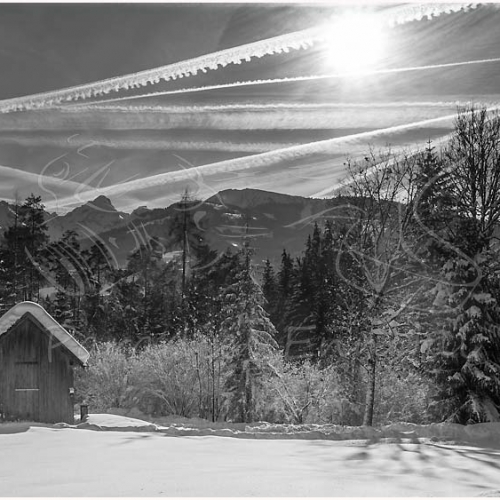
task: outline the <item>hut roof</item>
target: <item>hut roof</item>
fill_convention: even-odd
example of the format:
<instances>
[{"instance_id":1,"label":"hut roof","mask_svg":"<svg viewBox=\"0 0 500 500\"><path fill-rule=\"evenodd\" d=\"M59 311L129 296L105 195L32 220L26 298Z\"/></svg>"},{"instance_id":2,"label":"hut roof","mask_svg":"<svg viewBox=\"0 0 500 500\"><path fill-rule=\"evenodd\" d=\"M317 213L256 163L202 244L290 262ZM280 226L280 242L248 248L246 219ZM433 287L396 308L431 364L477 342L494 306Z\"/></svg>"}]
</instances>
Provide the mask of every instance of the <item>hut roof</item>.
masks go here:
<instances>
[{"instance_id":1,"label":"hut roof","mask_svg":"<svg viewBox=\"0 0 500 500\"><path fill-rule=\"evenodd\" d=\"M26 301L17 304L4 314L0 319L0 337L6 333L20 320L26 315L30 315L34 317L46 331L52 335L65 347L84 365L86 365L90 355L86 349L65 329L42 307L38 304L30 301Z\"/></svg>"}]
</instances>

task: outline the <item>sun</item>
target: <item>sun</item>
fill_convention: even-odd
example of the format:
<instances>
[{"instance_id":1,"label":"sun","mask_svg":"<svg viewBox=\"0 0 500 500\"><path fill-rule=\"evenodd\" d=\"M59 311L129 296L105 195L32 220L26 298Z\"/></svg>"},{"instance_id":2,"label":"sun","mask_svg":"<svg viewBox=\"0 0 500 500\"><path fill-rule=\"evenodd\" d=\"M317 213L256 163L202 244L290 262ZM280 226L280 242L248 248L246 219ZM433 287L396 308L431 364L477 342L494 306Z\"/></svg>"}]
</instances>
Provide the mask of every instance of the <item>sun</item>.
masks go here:
<instances>
[{"instance_id":1,"label":"sun","mask_svg":"<svg viewBox=\"0 0 500 500\"><path fill-rule=\"evenodd\" d=\"M386 38L380 17L370 13L352 13L334 17L326 28L326 57L328 61L328 66L340 73L352 73L357 74L374 68L382 59L386 51Z\"/></svg>"}]
</instances>

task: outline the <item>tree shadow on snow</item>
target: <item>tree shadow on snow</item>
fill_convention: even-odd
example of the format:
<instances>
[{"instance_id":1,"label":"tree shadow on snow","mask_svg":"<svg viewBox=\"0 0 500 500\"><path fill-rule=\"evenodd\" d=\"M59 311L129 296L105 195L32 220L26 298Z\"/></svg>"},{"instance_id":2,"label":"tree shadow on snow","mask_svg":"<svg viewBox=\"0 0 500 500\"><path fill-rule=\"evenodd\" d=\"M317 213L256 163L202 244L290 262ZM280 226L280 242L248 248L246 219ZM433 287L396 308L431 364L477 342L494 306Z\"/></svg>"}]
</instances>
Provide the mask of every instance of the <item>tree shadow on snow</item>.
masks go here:
<instances>
[{"instance_id":1,"label":"tree shadow on snow","mask_svg":"<svg viewBox=\"0 0 500 500\"><path fill-rule=\"evenodd\" d=\"M136 434L132 434L129 436L123 437L120 441L120 442L115 443L116 446L120 446L123 445L128 444L153 437L153 433L149 434L138 433Z\"/></svg>"},{"instance_id":2,"label":"tree shadow on snow","mask_svg":"<svg viewBox=\"0 0 500 500\"><path fill-rule=\"evenodd\" d=\"M475 465L485 465L500 470L500 451L497 447L493 448L481 446L476 446L469 443L455 443L451 446L441 445L432 443L431 446L449 451L474 462L475 462Z\"/></svg>"},{"instance_id":3,"label":"tree shadow on snow","mask_svg":"<svg viewBox=\"0 0 500 500\"><path fill-rule=\"evenodd\" d=\"M478 477L483 474L478 470L480 466L485 466L500 470L500 450L497 446L493 447L486 447L483 442L473 443L469 441L465 442L451 441L433 442L427 439L374 438L351 442L334 441L340 445L351 448L353 453L342 454L342 460L353 461L353 467L357 463L367 462L380 463L381 452L384 459L398 465L400 474L416 472L428 477L435 477L432 468L428 467L437 461L441 466L460 469L464 474ZM310 441L312 446L328 447L328 441ZM457 467L455 458L458 456L465 459L463 467ZM332 455L332 460L339 460Z\"/></svg>"}]
</instances>

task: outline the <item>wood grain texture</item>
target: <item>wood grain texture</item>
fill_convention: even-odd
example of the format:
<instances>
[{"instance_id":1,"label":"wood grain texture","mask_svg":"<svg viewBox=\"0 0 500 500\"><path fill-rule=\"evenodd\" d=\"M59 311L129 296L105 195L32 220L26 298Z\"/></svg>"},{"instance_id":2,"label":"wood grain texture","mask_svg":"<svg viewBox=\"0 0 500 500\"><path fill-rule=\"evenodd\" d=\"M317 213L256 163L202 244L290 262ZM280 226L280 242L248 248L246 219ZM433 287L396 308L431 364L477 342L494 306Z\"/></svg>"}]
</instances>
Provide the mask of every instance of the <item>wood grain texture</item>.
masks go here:
<instances>
[{"instance_id":1,"label":"wood grain texture","mask_svg":"<svg viewBox=\"0 0 500 500\"><path fill-rule=\"evenodd\" d=\"M29 420L50 423L62 422L73 423L73 403L69 390L73 385L73 372L71 364L72 357L65 347L46 331L34 317L28 313L23 316L10 330L7 334L0 338L0 404L1 412L6 420Z\"/></svg>"}]
</instances>

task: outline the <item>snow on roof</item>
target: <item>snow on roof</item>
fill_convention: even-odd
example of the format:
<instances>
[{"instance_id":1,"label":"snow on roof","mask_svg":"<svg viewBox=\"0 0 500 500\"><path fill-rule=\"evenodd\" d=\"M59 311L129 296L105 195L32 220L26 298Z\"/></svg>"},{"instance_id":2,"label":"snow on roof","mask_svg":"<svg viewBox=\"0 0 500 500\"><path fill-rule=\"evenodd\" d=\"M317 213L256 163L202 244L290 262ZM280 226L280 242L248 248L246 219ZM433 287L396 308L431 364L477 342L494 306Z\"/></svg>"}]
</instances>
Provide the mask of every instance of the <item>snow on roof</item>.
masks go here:
<instances>
[{"instance_id":1,"label":"snow on roof","mask_svg":"<svg viewBox=\"0 0 500 500\"><path fill-rule=\"evenodd\" d=\"M38 304L30 301L26 301L17 304L4 314L0 319L0 336L8 332L14 324L27 314L31 314L42 326L73 354L78 358L83 365L86 365L90 355L86 349L78 342L42 307Z\"/></svg>"}]
</instances>

